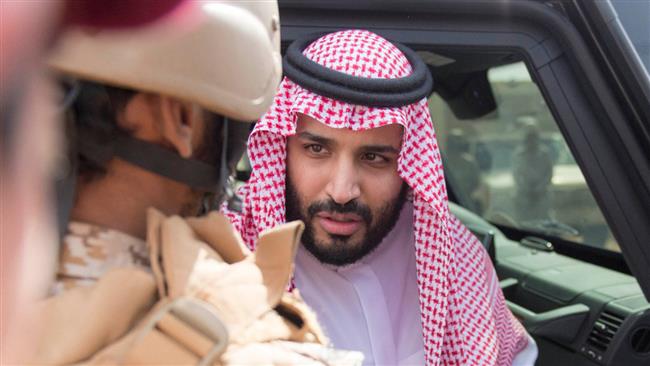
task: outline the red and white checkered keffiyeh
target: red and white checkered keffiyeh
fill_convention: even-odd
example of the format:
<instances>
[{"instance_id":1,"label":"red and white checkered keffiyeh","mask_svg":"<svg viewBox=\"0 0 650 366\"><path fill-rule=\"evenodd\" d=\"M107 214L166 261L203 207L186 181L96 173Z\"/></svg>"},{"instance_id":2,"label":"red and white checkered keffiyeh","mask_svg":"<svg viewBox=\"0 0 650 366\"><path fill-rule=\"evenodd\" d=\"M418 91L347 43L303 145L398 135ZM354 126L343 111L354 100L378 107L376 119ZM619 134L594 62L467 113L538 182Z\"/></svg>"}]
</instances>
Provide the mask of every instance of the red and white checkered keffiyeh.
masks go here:
<instances>
[{"instance_id":1,"label":"red and white checkered keffiyeh","mask_svg":"<svg viewBox=\"0 0 650 366\"><path fill-rule=\"evenodd\" d=\"M527 346L527 337L524 329L507 308L492 265L482 245L449 211L441 159L426 99L413 104L397 108L380 108L352 105L315 94L284 78L272 106L255 127L248 141L248 151L253 171L249 181L242 191L244 205L242 214L228 213L247 244L253 248L259 232L285 222L285 166L287 137L295 134L297 113L307 114L330 127L363 130L397 123L404 127L403 139L398 164L398 173L414 191L414 228L419 295L426 360L428 365L510 365L515 355ZM310 59L328 68L355 76L370 78L399 78L411 74L411 67L405 56L392 44L374 33L358 30L347 30L326 35L313 42L303 53Z\"/></svg>"}]
</instances>

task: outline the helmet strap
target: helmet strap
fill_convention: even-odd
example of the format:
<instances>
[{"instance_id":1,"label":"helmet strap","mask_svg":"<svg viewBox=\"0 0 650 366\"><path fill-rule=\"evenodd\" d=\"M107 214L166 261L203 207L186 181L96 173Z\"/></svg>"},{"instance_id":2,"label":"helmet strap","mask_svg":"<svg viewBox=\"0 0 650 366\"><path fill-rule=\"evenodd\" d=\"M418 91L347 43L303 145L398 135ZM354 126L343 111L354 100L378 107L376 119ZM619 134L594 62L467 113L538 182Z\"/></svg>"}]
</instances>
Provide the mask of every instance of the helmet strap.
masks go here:
<instances>
[{"instance_id":1,"label":"helmet strap","mask_svg":"<svg viewBox=\"0 0 650 366\"><path fill-rule=\"evenodd\" d=\"M219 192L223 180L220 176L220 171L214 166L199 160L183 158L173 151L158 145L134 138L124 133L118 133L116 138L107 139L98 132L84 126L80 126L77 132L79 136L77 140L79 153L99 164L103 164L114 157L126 161L143 169L184 184L196 189L204 190L210 192Z\"/></svg>"}]
</instances>

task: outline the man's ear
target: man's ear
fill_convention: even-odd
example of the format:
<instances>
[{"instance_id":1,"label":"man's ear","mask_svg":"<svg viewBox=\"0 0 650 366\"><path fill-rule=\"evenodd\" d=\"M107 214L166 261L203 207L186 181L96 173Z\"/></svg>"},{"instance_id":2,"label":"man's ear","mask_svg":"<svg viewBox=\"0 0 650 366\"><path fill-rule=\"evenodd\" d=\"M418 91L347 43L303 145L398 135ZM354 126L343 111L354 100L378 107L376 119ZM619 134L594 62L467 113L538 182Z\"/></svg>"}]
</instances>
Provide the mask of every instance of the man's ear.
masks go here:
<instances>
[{"instance_id":1,"label":"man's ear","mask_svg":"<svg viewBox=\"0 0 650 366\"><path fill-rule=\"evenodd\" d=\"M188 158L192 156L194 147L194 141L196 137L198 125L197 123L199 110L192 103L184 102L165 96L159 96L160 118L160 123L162 136L166 143L170 144L183 158Z\"/></svg>"}]
</instances>

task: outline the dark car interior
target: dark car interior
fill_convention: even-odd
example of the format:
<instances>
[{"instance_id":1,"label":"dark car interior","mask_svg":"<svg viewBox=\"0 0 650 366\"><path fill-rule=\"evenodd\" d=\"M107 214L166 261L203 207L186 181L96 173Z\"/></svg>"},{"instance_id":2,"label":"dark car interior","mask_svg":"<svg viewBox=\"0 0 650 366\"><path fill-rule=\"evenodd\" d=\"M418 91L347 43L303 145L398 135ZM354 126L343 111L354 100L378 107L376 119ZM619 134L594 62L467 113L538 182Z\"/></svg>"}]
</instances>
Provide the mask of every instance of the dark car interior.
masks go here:
<instances>
[{"instance_id":1,"label":"dark car interior","mask_svg":"<svg viewBox=\"0 0 650 366\"><path fill-rule=\"evenodd\" d=\"M650 365L650 209L646 171L648 160L642 156L644 142L635 131L637 124L633 106L621 97L626 85L621 83L619 89L607 87L616 73L607 74L600 65L606 56L593 51L594 40L583 35L584 25L570 15L584 2L542 1L488 2L466 1L312 1L280 1L284 49L293 40L305 34L349 28L369 29L391 40L404 43L420 53L434 76L434 95L445 107L453 122L480 131L485 117L503 118L504 96L495 94L495 78L490 70L514 64L524 65L557 132L552 137L561 141L573 163L574 171L567 163L561 167L582 179L582 194L588 194L594 208L580 210L570 197L579 195L575 183L558 183L556 191L565 190L566 197L552 209L558 214L572 209L579 219L595 210L601 218L609 242L616 243L616 251L590 244L590 237L571 234L571 227L582 223L566 225L569 229L540 230L485 214L484 210L476 209L452 181L454 165L445 161L452 212L465 223L485 246L493 260L511 310L535 339L539 348L538 365ZM492 174L491 191L513 191L511 173ZM443 125L437 133L440 140L445 138ZM442 145L443 158L447 158L445 149Z\"/></svg>"}]
</instances>

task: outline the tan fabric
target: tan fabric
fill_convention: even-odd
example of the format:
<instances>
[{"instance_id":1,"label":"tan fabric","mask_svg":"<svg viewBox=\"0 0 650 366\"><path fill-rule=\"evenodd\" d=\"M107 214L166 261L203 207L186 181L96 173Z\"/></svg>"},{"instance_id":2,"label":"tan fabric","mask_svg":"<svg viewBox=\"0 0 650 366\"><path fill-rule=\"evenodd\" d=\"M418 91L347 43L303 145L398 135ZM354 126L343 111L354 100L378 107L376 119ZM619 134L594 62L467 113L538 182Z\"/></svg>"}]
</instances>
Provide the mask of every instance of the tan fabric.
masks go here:
<instances>
[{"instance_id":1,"label":"tan fabric","mask_svg":"<svg viewBox=\"0 0 650 366\"><path fill-rule=\"evenodd\" d=\"M287 224L261 234L256 254L250 253L222 215L214 213L202 218L186 219L165 216L154 210L148 212L148 239L146 243L121 233L74 222L64 242L59 272L52 296L39 305L38 318L45 328L44 337L36 340L38 351L27 361L37 364L197 364L219 350L215 362L226 365L245 364L288 365L293 364L342 365L358 365L363 357L355 352L335 351L325 346L327 342L313 315L296 292L285 292L293 267L293 261L303 226L299 222ZM198 311L191 311L189 319L172 310L180 300L200 305ZM149 257L143 257L144 248Z\"/></svg>"},{"instance_id":2,"label":"tan fabric","mask_svg":"<svg viewBox=\"0 0 650 366\"><path fill-rule=\"evenodd\" d=\"M224 232L234 233L224 216L215 212L203 218L184 219L177 217L165 218L152 209L149 213L149 232L158 231L159 235L150 235L148 243L153 253L160 253L160 258L151 258L152 263L159 262L164 273L168 296L172 298L185 295L195 297L211 304L227 326L230 334L230 342L240 344L278 339L319 342L326 342L325 337L313 318L306 307L293 306L301 300L285 291L293 269L293 262L303 227L301 222L288 223L260 234L258 251L253 255L246 249L238 235L226 235L227 240L219 240ZM280 304L301 323L297 325L288 321L273 309Z\"/></svg>"},{"instance_id":3,"label":"tan fabric","mask_svg":"<svg viewBox=\"0 0 650 366\"><path fill-rule=\"evenodd\" d=\"M47 299L40 304L36 315L43 326L42 334L30 363L37 364L65 364L78 362L87 358L121 337L148 311L156 300L155 285L151 275L139 269L118 268L105 273L93 286L79 286Z\"/></svg>"},{"instance_id":4,"label":"tan fabric","mask_svg":"<svg viewBox=\"0 0 650 366\"><path fill-rule=\"evenodd\" d=\"M224 347L228 341L225 326L221 336L215 340L202 333L196 325L177 317L173 313L165 311L173 301L169 299L163 299L150 311L147 317L133 330L117 342L98 352L92 359L85 363L91 365L116 364L123 364L128 365L137 364L158 365L162 364L189 365L198 364L204 357L208 356L210 352L217 343L223 343ZM205 325L209 326L212 320L204 317Z\"/></svg>"}]
</instances>

